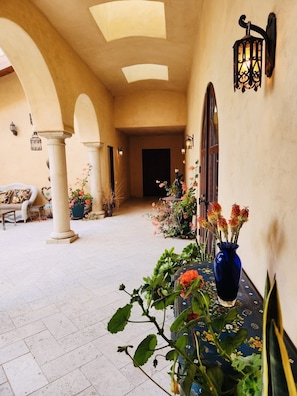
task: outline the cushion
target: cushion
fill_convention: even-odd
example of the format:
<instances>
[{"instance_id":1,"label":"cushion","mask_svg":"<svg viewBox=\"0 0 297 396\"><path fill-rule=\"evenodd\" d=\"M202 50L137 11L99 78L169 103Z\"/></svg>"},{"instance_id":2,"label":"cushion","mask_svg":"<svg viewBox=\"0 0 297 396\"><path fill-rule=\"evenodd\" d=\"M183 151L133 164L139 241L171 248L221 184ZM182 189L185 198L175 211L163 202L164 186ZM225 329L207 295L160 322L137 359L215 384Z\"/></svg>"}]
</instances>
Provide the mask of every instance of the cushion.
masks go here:
<instances>
[{"instance_id":1,"label":"cushion","mask_svg":"<svg viewBox=\"0 0 297 396\"><path fill-rule=\"evenodd\" d=\"M31 195L31 190L29 189L16 189L14 190L10 200L10 203L17 204L17 203L21 203L29 199Z\"/></svg>"},{"instance_id":2,"label":"cushion","mask_svg":"<svg viewBox=\"0 0 297 396\"><path fill-rule=\"evenodd\" d=\"M13 190L9 190L5 191L0 191L0 204L5 204L10 202L11 196L13 192Z\"/></svg>"}]
</instances>

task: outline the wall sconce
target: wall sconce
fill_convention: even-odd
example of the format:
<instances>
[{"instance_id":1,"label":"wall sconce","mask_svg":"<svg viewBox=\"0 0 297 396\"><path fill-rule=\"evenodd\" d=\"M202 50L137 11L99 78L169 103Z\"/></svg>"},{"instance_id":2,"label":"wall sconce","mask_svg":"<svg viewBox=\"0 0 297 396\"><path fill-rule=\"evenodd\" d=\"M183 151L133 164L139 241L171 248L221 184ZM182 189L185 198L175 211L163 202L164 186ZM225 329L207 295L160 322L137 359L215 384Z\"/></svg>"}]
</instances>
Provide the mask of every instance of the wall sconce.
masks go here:
<instances>
[{"instance_id":1,"label":"wall sconce","mask_svg":"<svg viewBox=\"0 0 297 396\"><path fill-rule=\"evenodd\" d=\"M12 122L11 121L10 127L9 127L11 132L12 132L14 136L17 136L18 134L18 132L17 132L15 124Z\"/></svg>"},{"instance_id":2,"label":"wall sconce","mask_svg":"<svg viewBox=\"0 0 297 396\"><path fill-rule=\"evenodd\" d=\"M32 136L30 140L31 148L32 151L37 151L42 150L42 142L36 131L34 131Z\"/></svg>"},{"instance_id":3,"label":"wall sconce","mask_svg":"<svg viewBox=\"0 0 297 396\"><path fill-rule=\"evenodd\" d=\"M119 156L123 156L123 150L120 146L118 149L118 152Z\"/></svg>"},{"instance_id":4,"label":"wall sconce","mask_svg":"<svg viewBox=\"0 0 297 396\"><path fill-rule=\"evenodd\" d=\"M186 151L187 150L183 147L182 149L181 147L181 154L184 155L185 155Z\"/></svg>"},{"instance_id":5,"label":"wall sconce","mask_svg":"<svg viewBox=\"0 0 297 396\"><path fill-rule=\"evenodd\" d=\"M194 136L193 133L191 136L189 135L188 134L185 142L186 146L186 149L192 149L194 146Z\"/></svg>"},{"instance_id":6,"label":"wall sconce","mask_svg":"<svg viewBox=\"0 0 297 396\"><path fill-rule=\"evenodd\" d=\"M243 93L247 89L253 89L257 91L258 87L261 87L262 71L262 49L263 39L249 35L251 30L261 34L265 41L265 73L267 77L271 77L275 64L276 31L276 15L273 13L269 13L266 31L250 22L246 23L245 20L246 16L242 14L238 22L240 26L246 29L246 34L242 39L235 42L233 47L234 55L234 91L239 88Z\"/></svg>"}]
</instances>

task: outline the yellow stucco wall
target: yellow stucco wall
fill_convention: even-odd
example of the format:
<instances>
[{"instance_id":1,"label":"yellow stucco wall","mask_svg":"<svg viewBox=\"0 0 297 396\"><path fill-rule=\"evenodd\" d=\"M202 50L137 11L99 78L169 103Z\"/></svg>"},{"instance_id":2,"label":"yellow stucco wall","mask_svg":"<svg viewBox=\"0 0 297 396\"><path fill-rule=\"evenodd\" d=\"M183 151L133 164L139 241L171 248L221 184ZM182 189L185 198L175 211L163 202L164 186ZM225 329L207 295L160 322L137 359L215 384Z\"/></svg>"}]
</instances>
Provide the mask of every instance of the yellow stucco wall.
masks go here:
<instances>
[{"instance_id":1,"label":"yellow stucco wall","mask_svg":"<svg viewBox=\"0 0 297 396\"><path fill-rule=\"evenodd\" d=\"M166 91L149 91L132 94L127 96L115 97L115 108L114 121L117 128L139 127L182 126L186 125L186 118L187 114L186 107L186 98L185 94Z\"/></svg>"},{"instance_id":2,"label":"yellow stucco wall","mask_svg":"<svg viewBox=\"0 0 297 396\"><path fill-rule=\"evenodd\" d=\"M211 80L215 89L219 119L219 199L225 215L229 216L231 206L234 202L250 208L250 219L241 232L238 251L244 267L259 291L263 293L267 269L272 277L276 273L284 317L284 325L296 346L297 342L297 318L295 314L296 288L296 265L297 249L295 240L296 230L296 212L297 190L295 173L297 166L296 146L297 140L296 129L297 125L294 72L297 68L297 61L294 56L296 48L295 40L297 29L293 16L297 14L297 3L292 0L286 3L286 7L279 1L268 0L262 3L252 0L248 2L241 0L235 2L230 0L219 3L215 0L205 0L198 29L198 37L188 95L188 130L195 132L195 141L199 141L201 128L203 101L207 85ZM238 25L239 16L243 14L256 25L266 28L267 19L269 12L275 12L277 17L277 34L276 65L271 79L267 79L263 73L262 86L258 92L248 91L244 93L233 91L233 45L236 40L243 37L246 31ZM188 161L194 160L200 149L188 153Z\"/></svg>"}]
</instances>

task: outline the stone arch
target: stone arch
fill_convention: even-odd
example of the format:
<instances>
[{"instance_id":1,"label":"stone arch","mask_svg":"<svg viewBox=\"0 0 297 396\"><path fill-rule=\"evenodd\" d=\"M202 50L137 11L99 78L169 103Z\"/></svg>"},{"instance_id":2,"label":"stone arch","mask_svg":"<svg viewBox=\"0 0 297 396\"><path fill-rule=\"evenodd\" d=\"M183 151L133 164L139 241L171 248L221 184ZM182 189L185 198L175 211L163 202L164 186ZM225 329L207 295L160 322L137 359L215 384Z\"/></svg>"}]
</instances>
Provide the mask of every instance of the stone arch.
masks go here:
<instances>
[{"instance_id":1,"label":"stone arch","mask_svg":"<svg viewBox=\"0 0 297 396\"><path fill-rule=\"evenodd\" d=\"M63 128L61 110L56 89L51 74L45 61L42 55L34 41L27 33L27 32L14 22L5 18L0 18L0 45L10 61L17 75L24 90L33 119L35 130L40 131L57 130L62 132Z\"/></svg>"},{"instance_id":2,"label":"stone arch","mask_svg":"<svg viewBox=\"0 0 297 396\"><path fill-rule=\"evenodd\" d=\"M47 243L70 243L79 237L70 228L70 223L68 201L67 176L67 172L65 152L65 138L70 137L72 132L68 133L64 131L61 108L55 84L47 64L40 50L30 35L20 26L16 23L6 18L1 17L0 20L0 45L3 50L10 61L17 75L25 93L32 117L34 125L34 129L47 139L47 144L49 155L52 199L53 227L53 231Z\"/></svg>"},{"instance_id":3,"label":"stone arch","mask_svg":"<svg viewBox=\"0 0 297 396\"><path fill-rule=\"evenodd\" d=\"M74 115L74 127L75 133L77 133L79 142L84 144L87 148L88 152L88 161L92 168L90 178L90 191L93 197L93 211L100 215L102 212L102 190L100 149L102 145L100 142L100 134L96 112L93 104L88 95L83 93L78 96L76 101Z\"/></svg>"},{"instance_id":4,"label":"stone arch","mask_svg":"<svg viewBox=\"0 0 297 396\"><path fill-rule=\"evenodd\" d=\"M83 93L78 96L76 101L74 115L74 125L75 131L79 136L79 141L83 143L92 142L100 142L100 132L96 112L93 104L91 100L88 95Z\"/></svg>"}]
</instances>

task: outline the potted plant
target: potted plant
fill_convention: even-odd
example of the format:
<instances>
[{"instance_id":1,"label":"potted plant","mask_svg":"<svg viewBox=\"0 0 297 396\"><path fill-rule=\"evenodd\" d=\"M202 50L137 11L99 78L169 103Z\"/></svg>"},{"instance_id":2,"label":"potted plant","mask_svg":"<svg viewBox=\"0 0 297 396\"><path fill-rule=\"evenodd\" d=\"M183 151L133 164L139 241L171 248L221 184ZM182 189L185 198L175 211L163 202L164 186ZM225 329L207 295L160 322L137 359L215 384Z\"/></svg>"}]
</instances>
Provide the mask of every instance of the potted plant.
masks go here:
<instances>
[{"instance_id":1,"label":"potted plant","mask_svg":"<svg viewBox=\"0 0 297 396\"><path fill-rule=\"evenodd\" d=\"M247 342L247 329L237 324L240 319L236 307L225 309L214 314L212 307L213 302L206 286L198 264L198 270L189 269L184 265L200 259L200 252L205 250L192 243L184 249L180 255L175 253L173 248L164 252L158 261L151 276L144 278L144 282L130 293L122 283L119 288L129 296L129 302L117 310L108 323L108 331L114 333L122 331L129 325L151 324L150 333L139 343L133 355L131 351L132 345L118 346L118 352L125 353L133 362L134 366L138 368L156 384L166 395L179 394L186 396L198 395L211 396L245 396L249 395L260 396L296 395L296 387L283 341L283 333L280 309L275 283L267 286L269 296L265 298L263 328L264 346L260 340L253 340L252 353L244 357L239 349L243 343ZM155 368L161 358L171 362L171 367L168 373L171 379L171 392L160 385L142 368L151 358ZM168 329L167 314L182 299L185 309L177 313ZM218 360L224 360L223 364L209 364L207 357L209 350L214 348ZM135 304L140 318L129 319ZM201 333L197 332L197 324L206 330ZM237 327L233 335L228 331L233 326ZM221 337L225 328L227 333L227 337ZM172 274L175 274L175 282L172 282ZM288 393L279 393L283 388ZM178 268L183 270L176 274ZM273 335L270 328L274 329Z\"/></svg>"},{"instance_id":2,"label":"potted plant","mask_svg":"<svg viewBox=\"0 0 297 396\"><path fill-rule=\"evenodd\" d=\"M196 189L198 185L197 181L198 177L198 161L188 169L195 174L190 179L190 186L187 186L186 183L179 178L177 182L181 184L182 194L177 196L177 184L176 180L169 186L167 181L161 182L158 180L156 181L160 188L165 188L166 192L166 198L162 198L156 203L152 203L152 212L148 216L152 219L152 223L156 228L156 232L161 233L166 237L174 237L192 239L196 238L196 227L193 221L193 219L197 212L197 208Z\"/></svg>"},{"instance_id":3,"label":"potted plant","mask_svg":"<svg viewBox=\"0 0 297 396\"><path fill-rule=\"evenodd\" d=\"M115 195L114 191L110 188L109 188L103 192L102 197L102 207L104 211L105 215L105 217L111 217L113 213L113 211L115 207Z\"/></svg>"},{"instance_id":4,"label":"potted plant","mask_svg":"<svg viewBox=\"0 0 297 396\"><path fill-rule=\"evenodd\" d=\"M84 217L88 213L92 210L92 202L93 198L90 193L85 192L85 187L88 182L88 179L90 175L91 169L91 165L87 163L87 168L83 169L83 175L82 179L78 178L74 184L78 187L74 189L71 186L69 189L69 206L71 213L72 219L80 219Z\"/></svg>"}]
</instances>

